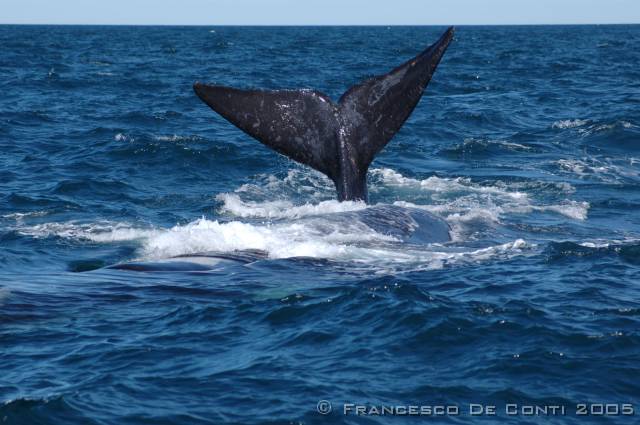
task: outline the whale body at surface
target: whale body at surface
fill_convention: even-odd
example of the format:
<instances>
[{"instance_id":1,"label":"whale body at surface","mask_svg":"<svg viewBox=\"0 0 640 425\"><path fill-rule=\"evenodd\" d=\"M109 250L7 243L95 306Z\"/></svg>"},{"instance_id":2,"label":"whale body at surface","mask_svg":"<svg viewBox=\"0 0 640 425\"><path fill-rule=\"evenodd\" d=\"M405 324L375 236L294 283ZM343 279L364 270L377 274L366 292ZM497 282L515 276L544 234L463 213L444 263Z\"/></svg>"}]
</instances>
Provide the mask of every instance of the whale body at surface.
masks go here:
<instances>
[{"instance_id":1,"label":"whale body at surface","mask_svg":"<svg viewBox=\"0 0 640 425\"><path fill-rule=\"evenodd\" d=\"M312 90L244 90L228 87L195 83L194 88L197 95L216 112L249 135L278 152L325 174L334 182L339 201L367 201L367 171L374 158L397 133L419 102L454 34L452 26L436 42L421 53L386 74L369 79L348 89L336 103L320 92ZM300 220L313 221L315 225L329 229L334 225L343 226L360 225L386 236L396 243L419 245L449 242L451 230L445 221L425 211L391 205L374 205L361 210L319 215ZM267 259L269 252L250 250L227 252L207 252L182 255L158 260L138 261L114 265L111 269L158 272L199 272L217 270Z\"/></svg>"},{"instance_id":2,"label":"whale body at surface","mask_svg":"<svg viewBox=\"0 0 640 425\"><path fill-rule=\"evenodd\" d=\"M297 225L306 227L318 232L331 232L341 228L351 227L365 233L371 231L389 238L386 243L396 246L410 247L422 246L426 248L432 244L441 244L450 241L450 229L446 221L424 210L392 205L373 205L361 210L329 213L308 216L293 220ZM253 249L246 249L228 252L213 251L184 254L168 258L140 260L112 265L109 269L146 272L203 272L221 270L229 270L234 267L270 259L269 252ZM360 246L375 249L381 248L379 240L368 243L364 241ZM302 256L289 258L294 261L301 259Z\"/></svg>"}]
</instances>

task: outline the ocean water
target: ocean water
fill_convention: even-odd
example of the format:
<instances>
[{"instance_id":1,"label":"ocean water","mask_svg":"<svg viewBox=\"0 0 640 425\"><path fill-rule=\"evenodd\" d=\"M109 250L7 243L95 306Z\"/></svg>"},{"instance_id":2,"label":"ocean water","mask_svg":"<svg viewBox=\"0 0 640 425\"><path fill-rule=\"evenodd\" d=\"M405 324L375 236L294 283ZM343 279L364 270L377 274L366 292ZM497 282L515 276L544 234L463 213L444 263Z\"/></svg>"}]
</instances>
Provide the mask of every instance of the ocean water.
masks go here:
<instances>
[{"instance_id":1,"label":"ocean water","mask_svg":"<svg viewBox=\"0 0 640 425\"><path fill-rule=\"evenodd\" d=\"M345 404L371 406L456 406L460 413L421 419L439 423L532 424L637 423L640 403L640 26L461 27L412 117L371 166L369 177L370 206L355 202L338 203L330 180L265 148L216 115L192 93L192 82L199 81L244 87L317 89L336 99L352 84L391 69L435 41L444 27L317 27L309 28L0 26L0 407L1 424L312 424L417 422L408 417L344 414ZM444 244L413 243L357 220L367 209L388 207L427 210L450 223L452 242ZM260 253L250 262L225 261L203 272L139 272L108 269L111 265L132 261L147 262L206 251ZM528 415L525 406L564 405L565 415ZM496 406L496 416L471 417L468 405ZM333 410L325 416L316 410L319 400L329 400ZM506 414L507 404L517 405L517 414Z\"/></svg>"}]
</instances>

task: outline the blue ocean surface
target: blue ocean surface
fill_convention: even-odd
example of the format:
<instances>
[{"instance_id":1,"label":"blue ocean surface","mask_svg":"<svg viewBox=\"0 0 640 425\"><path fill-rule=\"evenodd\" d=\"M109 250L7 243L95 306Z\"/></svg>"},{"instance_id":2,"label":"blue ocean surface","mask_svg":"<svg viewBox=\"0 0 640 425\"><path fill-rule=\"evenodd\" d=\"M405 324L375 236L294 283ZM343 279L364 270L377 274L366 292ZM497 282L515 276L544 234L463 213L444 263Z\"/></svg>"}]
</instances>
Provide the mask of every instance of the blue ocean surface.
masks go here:
<instances>
[{"instance_id":1,"label":"blue ocean surface","mask_svg":"<svg viewBox=\"0 0 640 425\"><path fill-rule=\"evenodd\" d=\"M383 424L387 423L636 424L640 410L640 26L459 27L426 93L403 128L372 164L368 174L370 203L336 201L334 185L326 177L273 152L215 114L193 94L192 83L200 81L246 88L314 88L337 100L349 86L394 68L438 39L444 27L132 27L4 26L0 31L0 424ZM404 211L432 212L450 225L451 243L433 243L403 237L393 225ZM134 271L108 268L121 263L164 264L168 258L205 252L221 253L197 270ZM375 415L375 406L446 406L459 408L458 415ZM565 414L528 414L527 406L564 406ZM496 416L471 416L468 405L496 406ZM373 211L387 211L375 226L363 218ZM352 405L366 406L366 415L343 410Z\"/></svg>"}]
</instances>

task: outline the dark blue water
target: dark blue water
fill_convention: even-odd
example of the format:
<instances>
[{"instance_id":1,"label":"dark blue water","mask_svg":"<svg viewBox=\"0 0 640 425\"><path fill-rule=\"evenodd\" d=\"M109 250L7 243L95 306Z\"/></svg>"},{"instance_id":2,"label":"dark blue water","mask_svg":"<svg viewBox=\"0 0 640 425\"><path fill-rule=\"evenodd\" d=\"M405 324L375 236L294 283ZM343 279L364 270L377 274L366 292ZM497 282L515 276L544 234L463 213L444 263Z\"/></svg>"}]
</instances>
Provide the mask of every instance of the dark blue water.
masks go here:
<instances>
[{"instance_id":1,"label":"dark blue water","mask_svg":"<svg viewBox=\"0 0 640 425\"><path fill-rule=\"evenodd\" d=\"M318 89L337 99L348 86L398 65L437 39L444 28L212 28L0 26L0 422L12 424L393 423L416 422L406 417L344 415L344 405L458 405L460 414L428 419L435 423L470 423L468 404L496 405L498 414L479 423L637 423L640 402L640 26L461 27L412 118L372 165L368 181L372 205L424 209L448 221L453 241L444 245L406 242L356 219L369 208L360 203L337 203L330 180L263 147L214 114L191 91L195 80L245 87ZM177 255L211 251L229 253L261 252L252 262L224 262L200 273L119 271L104 267L128 261L158 261ZM577 416L578 403L632 404L636 415ZM506 415L507 404L566 406L565 416ZM315 410L322 398L333 403L333 412L324 417Z\"/></svg>"}]
</instances>

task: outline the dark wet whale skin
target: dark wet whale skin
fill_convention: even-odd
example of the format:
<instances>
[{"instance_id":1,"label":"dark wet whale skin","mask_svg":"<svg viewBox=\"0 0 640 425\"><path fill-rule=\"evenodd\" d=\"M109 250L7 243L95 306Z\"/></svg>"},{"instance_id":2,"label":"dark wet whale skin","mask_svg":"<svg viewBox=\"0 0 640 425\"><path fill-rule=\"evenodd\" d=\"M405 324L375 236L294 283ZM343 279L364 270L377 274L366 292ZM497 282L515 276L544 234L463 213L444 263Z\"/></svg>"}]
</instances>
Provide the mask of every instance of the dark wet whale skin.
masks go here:
<instances>
[{"instance_id":1,"label":"dark wet whale skin","mask_svg":"<svg viewBox=\"0 0 640 425\"><path fill-rule=\"evenodd\" d=\"M344 93L336 105L325 94L311 90L282 90L278 91L242 90L228 87L194 83L194 92L216 112L251 136L280 153L309 166L327 175L335 184L339 200L368 200L366 177L368 169L375 156L392 139L413 111L422 96L450 42L453 38L454 28L450 27L438 41L416 56L386 74L372 78L352 87Z\"/></svg>"}]
</instances>

